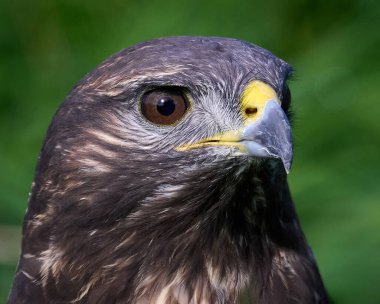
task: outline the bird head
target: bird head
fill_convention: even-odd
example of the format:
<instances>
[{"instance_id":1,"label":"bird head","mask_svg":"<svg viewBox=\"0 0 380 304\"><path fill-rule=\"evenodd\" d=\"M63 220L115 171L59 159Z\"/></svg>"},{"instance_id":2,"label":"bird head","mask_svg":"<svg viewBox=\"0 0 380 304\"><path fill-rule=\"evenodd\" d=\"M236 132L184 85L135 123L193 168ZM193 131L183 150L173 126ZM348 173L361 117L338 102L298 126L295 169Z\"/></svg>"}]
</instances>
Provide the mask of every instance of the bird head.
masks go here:
<instances>
[{"instance_id":1,"label":"bird head","mask_svg":"<svg viewBox=\"0 0 380 304\"><path fill-rule=\"evenodd\" d=\"M180 158L187 166L201 162L206 163L230 157L245 159L249 164L260 158L275 158L282 162L287 173L290 169L292 160L292 136L288 118L290 95L286 82L291 72L290 66L264 49L233 39L190 37L175 37L146 42L125 50L113 56L84 78L72 92L62 107L53 125L60 125L61 130L55 130L53 135L58 137L56 133L63 133L63 138L55 141L56 149L76 150L73 154L80 170L99 172L114 169L115 165L107 166L108 161L120 161L119 165L141 159L148 165L157 155L173 164L170 159ZM123 148L128 151L129 156L122 155Z\"/></svg>"},{"instance_id":2,"label":"bird head","mask_svg":"<svg viewBox=\"0 0 380 304\"><path fill-rule=\"evenodd\" d=\"M225 265L236 277L231 286L241 279L238 272L247 265L237 255L260 251L266 217L286 212L267 203L272 199L264 185L273 184L274 175L285 181L292 159L292 139L289 118L290 94L286 82L291 72L290 66L264 49L235 39L195 37L174 37L145 42L124 50L111 57L87 75L73 89L54 117L41 152L28 209L24 251L37 255L43 284L56 284L66 276L83 286L79 294L84 298L92 287L105 282L119 285L112 290L122 293L131 292L121 278L150 278L153 283L161 276L173 279L181 268L181 273L209 272L202 261L206 258L208 265ZM281 182L276 194L284 196L285 186ZM77 297L78 293L66 294L69 299ZM224 255L219 255L221 246L226 246Z\"/></svg>"}]
</instances>

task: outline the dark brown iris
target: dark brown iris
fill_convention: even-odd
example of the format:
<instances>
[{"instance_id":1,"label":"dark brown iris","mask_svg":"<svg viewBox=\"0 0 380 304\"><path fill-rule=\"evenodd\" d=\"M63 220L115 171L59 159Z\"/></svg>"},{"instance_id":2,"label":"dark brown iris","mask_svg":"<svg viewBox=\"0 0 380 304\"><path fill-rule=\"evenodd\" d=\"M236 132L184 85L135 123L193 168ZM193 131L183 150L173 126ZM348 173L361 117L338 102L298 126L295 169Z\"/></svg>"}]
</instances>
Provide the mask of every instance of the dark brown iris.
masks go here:
<instances>
[{"instance_id":1,"label":"dark brown iris","mask_svg":"<svg viewBox=\"0 0 380 304\"><path fill-rule=\"evenodd\" d=\"M189 103L182 92L180 90L172 88L166 88L164 89L158 89L147 92L142 96L141 103L141 109L142 113L146 119L155 124L162 125L170 125L175 123L181 119L184 115L188 109Z\"/></svg>"}]
</instances>

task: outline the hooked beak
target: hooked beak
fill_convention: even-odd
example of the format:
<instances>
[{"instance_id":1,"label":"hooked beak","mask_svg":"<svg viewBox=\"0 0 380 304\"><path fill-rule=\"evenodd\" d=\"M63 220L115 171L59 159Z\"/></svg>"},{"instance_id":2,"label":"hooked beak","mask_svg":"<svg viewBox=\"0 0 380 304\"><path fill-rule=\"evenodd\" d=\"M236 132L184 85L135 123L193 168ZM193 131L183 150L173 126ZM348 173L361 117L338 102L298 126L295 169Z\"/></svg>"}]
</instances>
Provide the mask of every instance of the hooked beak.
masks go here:
<instances>
[{"instance_id":1,"label":"hooked beak","mask_svg":"<svg viewBox=\"0 0 380 304\"><path fill-rule=\"evenodd\" d=\"M236 130L228 131L209 138L204 139L195 143L183 145L177 148L178 151L184 151L207 146L233 146L239 148L240 151L254 157L263 158L277 158L281 160L287 173L289 173L291 167L293 155L293 147L291 127L288 119L282 108L275 92L269 85L259 81L253 81L247 88L244 93L241 102L242 108L241 112L244 119L244 123L243 127Z\"/></svg>"},{"instance_id":2,"label":"hooked beak","mask_svg":"<svg viewBox=\"0 0 380 304\"><path fill-rule=\"evenodd\" d=\"M241 138L241 142L246 150L248 155L267 158L277 158L281 159L287 173L289 173L291 167L293 155L293 148L291 127L287 117L279 104L274 101L269 101L266 105L260 118L256 121L246 126L243 130Z\"/></svg>"}]
</instances>

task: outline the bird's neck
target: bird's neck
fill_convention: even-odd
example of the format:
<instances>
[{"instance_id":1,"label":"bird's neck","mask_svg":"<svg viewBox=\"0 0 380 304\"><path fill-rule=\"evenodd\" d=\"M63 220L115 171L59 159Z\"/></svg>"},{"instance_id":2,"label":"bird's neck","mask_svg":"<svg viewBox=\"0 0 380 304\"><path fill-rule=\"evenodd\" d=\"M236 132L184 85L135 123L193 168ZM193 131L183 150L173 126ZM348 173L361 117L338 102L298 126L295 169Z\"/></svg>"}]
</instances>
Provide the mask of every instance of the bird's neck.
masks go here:
<instances>
[{"instance_id":1,"label":"bird's neck","mask_svg":"<svg viewBox=\"0 0 380 304\"><path fill-rule=\"evenodd\" d=\"M156 268L152 267L146 278L156 277L156 280L144 280L137 286L143 290L161 290L155 296L160 297L185 297L190 295L202 299L207 303L234 303L245 288L249 288L248 298L259 297L258 290L264 290L270 277L273 261L279 253L278 246L300 249L300 234L294 229L290 231L288 226L298 226L285 175L281 174L265 174L266 170L254 171L249 170L240 176L229 174L208 184L207 189L203 189L201 182L196 186L202 197L187 200L190 205L187 215L186 208L176 215L176 219L168 217L164 222L171 222L174 227L168 229L166 234L159 236L154 247L155 253L145 258L144 263L160 265ZM186 197L176 198L176 202L186 203ZM175 201L169 202L175 210ZM160 288L151 288L157 283ZM185 222L189 217L192 222ZM183 188L181 192L187 192Z\"/></svg>"},{"instance_id":2,"label":"bird's neck","mask_svg":"<svg viewBox=\"0 0 380 304\"><path fill-rule=\"evenodd\" d=\"M220 303L234 303L242 289L247 286L254 286L253 290L260 290L266 285L274 258L278 253L278 246L298 250L300 245L297 221L284 175L280 174L265 175L266 170L238 172L239 166L230 165L232 170L223 175L217 170L198 171L196 176L187 176L179 181L173 179L160 186L156 186L154 191L139 189L126 189L127 197L107 197L108 193L114 194L112 187L120 189L120 183L106 185L109 191L92 197L92 204L67 200L67 191L60 206L55 199L37 218L26 225L26 239L36 241L24 244L24 257L20 265L26 264L30 256L38 270L33 276L51 299L85 300L91 303L102 299L106 302L135 302L156 299L156 303L185 303L191 297L199 297L195 302ZM31 207L40 205L39 197L49 200L45 195L33 195ZM117 211L101 209L110 207L110 202ZM71 286L70 293L64 292L64 286ZM138 195L144 195L144 199L138 199ZM135 206L132 199L135 194Z\"/></svg>"}]
</instances>

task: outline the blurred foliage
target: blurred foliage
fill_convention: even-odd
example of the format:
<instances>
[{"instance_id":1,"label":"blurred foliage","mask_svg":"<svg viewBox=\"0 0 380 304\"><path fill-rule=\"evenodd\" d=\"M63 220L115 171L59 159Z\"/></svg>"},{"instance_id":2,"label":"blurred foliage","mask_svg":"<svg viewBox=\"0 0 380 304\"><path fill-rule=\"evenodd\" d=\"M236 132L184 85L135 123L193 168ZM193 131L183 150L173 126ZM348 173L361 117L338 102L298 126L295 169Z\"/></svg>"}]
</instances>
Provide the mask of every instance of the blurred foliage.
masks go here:
<instances>
[{"instance_id":1,"label":"blurred foliage","mask_svg":"<svg viewBox=\"0 0 380 304\"><path fill-rule=\"evenodd\" d=\"M159 2L114 0L103 1L67 0L40 0L34 1L0 0L0 167L2 171L0 178L0 301L5 301L17 261L21 225L37 156L49 122L58 106L75 82L108 56L125 47L141 41L163 36L178 35L200 35L236 37L262 46L294 65L296 73L291 85L293 96L293 108L296 115L294 132L296 144L294 167L289 177L293 194L305 232L318 260L321 271L334 303L380 303L380 291L377 286L380 280L380 161L379 87L380 83L380 2L375 0L319 1L294 0L238 1L219 0L201 1L168 0Z\"/></svg>"}]
</instances>

